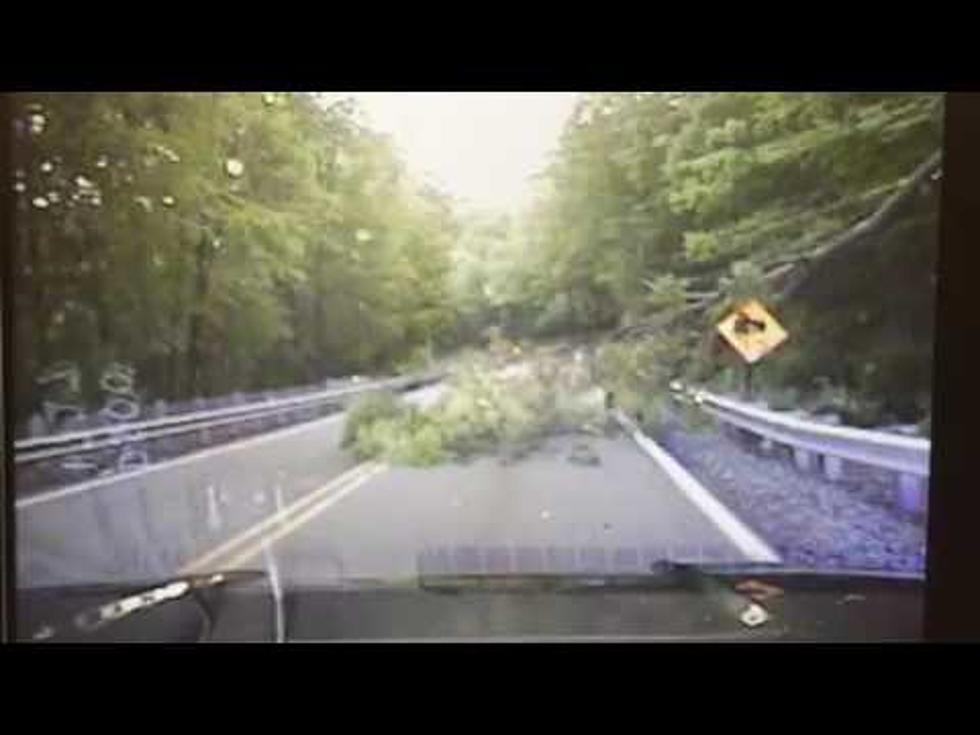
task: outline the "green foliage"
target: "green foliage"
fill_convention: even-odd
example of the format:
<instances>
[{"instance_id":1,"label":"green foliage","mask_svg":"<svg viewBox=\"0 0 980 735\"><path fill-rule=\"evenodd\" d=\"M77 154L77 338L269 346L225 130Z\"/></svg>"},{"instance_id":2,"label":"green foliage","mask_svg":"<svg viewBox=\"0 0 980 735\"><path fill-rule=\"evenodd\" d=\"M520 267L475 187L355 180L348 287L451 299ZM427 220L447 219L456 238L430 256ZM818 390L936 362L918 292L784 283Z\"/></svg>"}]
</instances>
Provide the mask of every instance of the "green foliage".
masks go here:
<instances>
[{"instance_id":1,"label":"green foliage","mask_svg":"<svg viewBox=\"0 0 980 735\"><path fill-rule=\"evenodd\" d=\"M429 465L482 453L526 451L547 435L557 432L596 432L604 425L605 417L601 393L591 385L584 371L561 366L558 360L538 359L518 370L491 370L485 362L462 364L453 376L446 396L436 405L424 410L409 410L395 415L379 413L374 421L357 423L355 450L359 457L375 457L410 465Z\"/></svg>"},{"instance_id":2,"label":"green foliage","mask_svg":"<svg viewBox=\"0 0 980 735\"><path fill-rule=\"evenodd\" d=\"M760 93L596 93L581 97L527 212L517 216L455 211L449 199L411 179L386 138L363 126L351 102L307 94L30 93L12 97L15 126L14 348L17 361L14 407L21 420L41 402L35 377L60 359L74 361L91 374L113 359L132 365L148 398L173 398L318 381L327 376L414 369L460 344L485 344L487 327L498 327L500 340L595 332L679 312L693 293L722 292L696 333L663 334L653 370L708 380L731 363L714 338L714 320L739 300L770 296L763 273L772 263L800 254L865 217L895 192L914 168L941 145L942 97L917 93ZM792 338L759 373L763 386L796 388L806 400L819 374L884 415L917 416L926 411L931 377L932 302L937 197L924 195L852 268L846 262L779 314ZM639 405L661 382L640 374L643 346L636 355L607 355L622 391ZM502 406L510 428L525 421L516 407ZM420 431L430 449L440 441L432 431Z\"/></svg>"},{"instance_id":3,"label":"green foliage","mask_svg":"<svg viewBox=\"0 0 980 735\"><path fill-rule=\"evenodd\" d=\"M677 376L683 355L679 336L666 334L657 338L627 343L613 343L602 346L597 359L597 371L598 379L605 389L613 394L615 404L629 414L637 418L642 426L652 433L657 433L664 418L664 401L669 400L669 382Z\"/></svg>"},{"instance_id":4,"label":"green foliage","mask_svg":"<svg viewBox=\"0 0 980 735\"><path fill-rule=\"evenodd\" d=\"M706 313L706 326L710 328L720 319L732 309L750 299L757 299L765 303L772 292L761 268L751 261L739 260L731 265L730 275L720 277L718 286L721 297L715 305Z\"/></svg>"},{"instance_id":5,"label":"green foliage","mask_svg":"<svg viewBox=\"0 0 980 735\"><path fill-rule=\"evenodd\" d=\"M679 420L688 432L697 433L707 432L715 428L715 422L711 416L697 406L688 404L675 405L671 409L671 414Z\"/></svg>"},{"instance_id":6,"label":"green foliage","mask_svg":"<svg viewBox=\"0 0 980 735\"><path fill-rule=\"evenodd\" d=\"M671 314L683 309L687 302L687 283L685 279L679 278L672 274L666 274L646 283L649 289L646 299L646 305L653 312L660 314Z\"/></svg>"},{"instance_id":7,"label":"green foliage","mask_svg":"<svg viewBox=\"0 0 980 735\"><path fill-rule=\"evenodd\" d=\"M685 256L688 260L696 262L707 261L716 258L721 250L721 246L718 237L715 233L707 232L685 232L683 246Z\"/></svg>"},{"instance_id":8,"label":"green foliage","mask_svg":"<svg viewBox=\"0 0 980 735\"><path fill-rule=\"evenodd\" d=\"M341 444L345 447L352 445L356 440L361 427L385 420L396 420L408 414L408 406L396 394L386 391L373 391L358 397L347 410L344 431Z\"/></svg>"},{"instance_id":9,"label":"green foliage","mask_svg":"<svg viewBox=\"0 0 980 735\"><path fill-rule=\"evenodd\" d=\"M440 427L430 416L412 409L397 418L393 417L381 418L374 422L363 425L358 429L354 447L355 453L360 459L379 458L400 464L424 466L443 462L448 458L447 441Z\"/></svg>"},{"instance_id":10,"label":"green foliage","mask_svg":"<svg viewBox=\"0 0 980 735\"><path fill-rule=\"evenodd\" d=\"M132 364L148 397L186 398L195 395L314 382L325 377L381 369L401 360L418 361L420 347L435 348L453 321L449 280L455 225L447 199L407 177L388 142L359 124L354 106L305 94L36 93L14 96L17 229L15 243L15 336L19 370L15 407L20 415L36 409L38 398L33 378L56 360L73 360L86 374L98 372L109 359Z\"/></svg>"},{"instance_id":11,"label":"green foliage","mask_svg":"<svg viewBox=\"0 0 980 735\"><path fill-rule=\"evenodd\" d=\"M784 388L770 391L766 393L765 397L769 408L777 411L785 411L797 409L800 405L800 391L793 388Z\"/></svg>"},{"instance_id":12,"label":"green foliage","mask_svg":"<svg viewBox=\"0 0 980 735\"><path fill-rule=\"evenodd\" d=\"M735 304L750 297L766 302L773 292L763 273L773 262L805 252L868 215L896 191L913 169L941 146L942 99L939 95L897 93L758 93L616 94L585 95L567 128L526 229L527 253L521 267L547 276L526 279L526 301L538 316L526 320L532 328L555 332L632 323L676 311L682 299L680 284L694 292L720 292L721 296L704 315L698 338L682 338L683 372L693 379L707 380L731 363L730 350L715 339L714 323ZM856 254L856 265L825 277L825 296L804 295L777 314L791 329L791 338L762 372L773 388L794 387L806 398L814 375L827 374L868 409L888 403L896 416L905 413L929 391L932 334L921 322L931 317L931 285L924 280L933 269L937 201L927 196L879 239L886 259L870 261L868 251ZM741 385L740 369L733 363L732 391ZM871 361L879 366L873 374L865 374L860 366ZM859 311L871 314L866 322L854 323ZM905 340L900 336L906 324L914 327ZM901 231L912 226L919 239Z\"/></svg>"}]
</instances>

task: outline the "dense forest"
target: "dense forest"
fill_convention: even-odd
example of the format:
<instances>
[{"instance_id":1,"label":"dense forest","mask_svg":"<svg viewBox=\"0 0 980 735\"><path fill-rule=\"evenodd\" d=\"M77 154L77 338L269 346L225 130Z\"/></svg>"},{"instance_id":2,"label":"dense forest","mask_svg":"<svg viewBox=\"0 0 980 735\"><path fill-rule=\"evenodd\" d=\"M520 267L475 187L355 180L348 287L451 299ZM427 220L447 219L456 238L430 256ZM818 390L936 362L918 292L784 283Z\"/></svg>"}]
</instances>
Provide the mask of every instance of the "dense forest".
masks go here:
<instances>
[{"instance_id":1,"label":"dense forest","mask_svg":"<svg viewBox=\"0 0 980 735\"><path fill-rule=\"evenodd\" d=\"M735 300L751 294L774 304L793 336L759 371L763 385L800 394L838 389L880 419L919 420L928 413L942 97L934 94L808 93L583 94L526 211L503 214L462 210L447 196L413 178L387 139L368 128L354 103L334 95L234 93L202 94L23 94L15 97L15 406L21 419L38 408L40 380L66 362L81 366L83 395L98 389L89 376L115 360L134 368L143 397L172 399L309 383L331 376L414 369L438 354L482 342L490 326L517 340L591 334L668 363L665 374L722 382L734 376L735 360L714 338L713 322Z\"/></svg>"},{"instance_id":2,"label":"dense forest","mask_svg":"<svg viewBox=\"0 0 980 735\"><path fill-rule=\"evenodd\" d=\"M116 360L134 368L145 397L173 398L299 384L390 367L438 345L452 323L445 286L454 234L452 211L445 197L410 180L387 141L360 124L352 104L301 94L252 94L49 94L20 98L17 137L16 353L19 407L36 405L36 379L66 360L82 367L83 391L94 392L100 367Z\"/></svg>"},{"instance_id":3,"label":"dense forest","mask_svg":"<svg viewBox=\"0 0 980 735\"><path fill-rule=\"evenodd\" d=\"M739 299L756 296L773 305L792 335L789 343L759 365L757 382L790 404L807 394L839 403L855 422L919 420L929 411L942 116L942 96L926 94L687 93L585 95L566 129L553 162L541 178L539 196L527 218L482 216L460 246L466 264L462 301L470 324L501 323L512 335L541 336L607 332L619 339L639 340L637 354L668 365L663 377L679 373L699 382L714 380L727 389L737 387L741 369L735 354L717 339L713 323Z\"/></svg>"}]
</instances>

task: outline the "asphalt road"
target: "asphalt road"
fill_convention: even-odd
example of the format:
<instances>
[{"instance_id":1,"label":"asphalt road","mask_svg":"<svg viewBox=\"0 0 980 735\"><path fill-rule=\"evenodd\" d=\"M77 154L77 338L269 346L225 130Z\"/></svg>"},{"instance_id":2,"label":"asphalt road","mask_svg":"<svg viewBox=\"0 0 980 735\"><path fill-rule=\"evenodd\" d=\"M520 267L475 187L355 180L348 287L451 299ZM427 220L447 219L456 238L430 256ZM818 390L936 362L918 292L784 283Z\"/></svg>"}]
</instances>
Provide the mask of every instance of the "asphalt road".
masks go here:
<instances>
[{"instance_id":1,"label":"asphalt road","mask_svg":"<svg viewBox=\"0 0 980 735\"><path fill-rule=\"evenodd\" d=\"M575 437L556 438L534 454L508 465L495 458L422 469L357 463L339 448L344 419L340 414L161 464L130 478L118 477L66 489L65 494L31 497L17 507L18 585L28 587L74 584L138 582L184 573L234 568L267 568L287 586L314 586L352 578L399 579L422 573L573 571L639 571L659 557L696 561L744 560L743 554L677 487L665 473L626 436L587 439L599 457L598 465L581 464L568 459ZM442 388L434 386L410 393L413 402L434 401Z\"/></svg>"},{"instance_id":2,"label":"asphalt road","mask_svg":"<svg viewBox=\"0 0 980 735\"><path fill-rule=\"evenodd\" d=\"M17 584L24 587L139 582L173 575L190 561L273 513L278 506L287 506L357 464L340 446L344 414L335 415L213 448L151 466L127 475L112 476L17 500ZM432 385L405 395L413 403L424 404L435 400L443 388Z\"/></svg>"},{"instance_id":3,"label":"asphalt road","mask_svg":"<svg viewBox=\"0 0 980 735\"><path fill-rule=\"evenodd\" d=\"M347 579L409 579L419 574L574 572L639 572L660 557L708 562L745 560L741 553L674 485L663 472L627 438L588 438L600 460L598 465L582 465L567 459L578 438L560 437L521 461L506 464L495 458L431 468L391 468L377 474L291 532L270 544L268 551L240 561L248 568L274 563L286 587L315 586Z\"/></svg>"}]
</instances>

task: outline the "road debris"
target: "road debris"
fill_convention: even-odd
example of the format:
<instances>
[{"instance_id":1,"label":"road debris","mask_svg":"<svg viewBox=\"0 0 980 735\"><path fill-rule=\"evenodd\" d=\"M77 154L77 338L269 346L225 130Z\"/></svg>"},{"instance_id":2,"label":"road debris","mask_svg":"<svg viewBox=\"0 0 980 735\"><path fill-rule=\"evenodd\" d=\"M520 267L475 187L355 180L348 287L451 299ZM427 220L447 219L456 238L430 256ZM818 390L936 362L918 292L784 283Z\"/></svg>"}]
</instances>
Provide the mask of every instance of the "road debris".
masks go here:
<instances>
[{"instance_id":1,"label":"road debris","mask_svg":"<svg viewBox=\"0 0 980 735\"><path fill-rule=\"evenodd\" d=\"M578 464L593 466L601 464L600 456L590 444L580 442L575 444L567 457L568 461Z\"/></svg>"}]
</instances>

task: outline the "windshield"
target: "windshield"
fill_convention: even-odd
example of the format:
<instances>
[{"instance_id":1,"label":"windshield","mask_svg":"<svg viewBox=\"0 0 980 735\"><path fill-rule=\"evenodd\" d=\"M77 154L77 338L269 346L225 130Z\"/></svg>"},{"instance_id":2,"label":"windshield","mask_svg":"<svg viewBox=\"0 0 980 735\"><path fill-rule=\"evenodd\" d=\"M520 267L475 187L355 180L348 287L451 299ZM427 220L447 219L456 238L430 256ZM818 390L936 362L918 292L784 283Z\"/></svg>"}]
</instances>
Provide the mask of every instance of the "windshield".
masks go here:
<instances>
[{"instance_id":1,"label":"windshield","mask_svg":"<svg viewBox=\"0 0 980 735\"><path fill-rule=\"evenodd\" d=\"M325 590L364 611L362 592L443 578L458 589L488 592L474 577L611 579L655 575L659 564L812 573L844 600L845 582L874 576L921 581L925 571L934 297L943 96L905 93L227 93L32 93L12 96L14 239L12 254L17 577L23 611L50 593L99 588L109 598L187 578L246 569L261 572L261 592L280 613L301 596ZM449 596L446 610L473 636L473 609ZM542 585L535 593L588 607L563 586ZM219 617L248 607L233 584L229 589ZM653 600L666 586L642 585L632 593ZM670 615L704 617L680 604Z\"/></svg>"}]
</instances>

